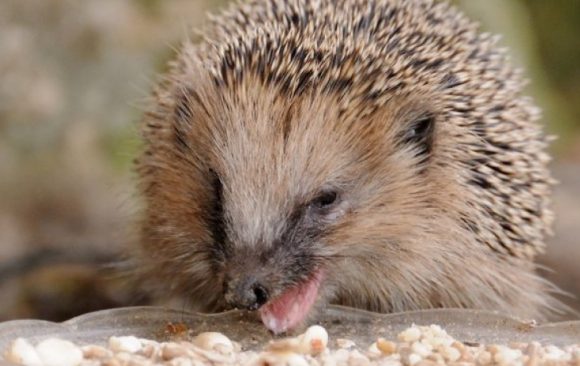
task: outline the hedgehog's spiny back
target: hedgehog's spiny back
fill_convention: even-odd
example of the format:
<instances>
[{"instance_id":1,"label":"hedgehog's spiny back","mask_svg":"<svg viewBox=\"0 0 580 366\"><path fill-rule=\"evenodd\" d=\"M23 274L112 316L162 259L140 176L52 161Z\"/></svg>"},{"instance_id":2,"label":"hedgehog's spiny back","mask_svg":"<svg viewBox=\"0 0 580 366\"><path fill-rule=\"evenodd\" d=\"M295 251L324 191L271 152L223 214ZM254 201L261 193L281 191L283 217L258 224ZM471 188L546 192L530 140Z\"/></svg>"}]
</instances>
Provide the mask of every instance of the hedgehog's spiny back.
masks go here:
<instances>
[{"instance_id":1,"label":"hedgehog's spiny back","mask_svg":"<svg viewBox=\"0 0 580 366\"><path fill-rule=\"evenodd\" d=\"M444 3L432 5L432 1L322 1L275 1L253 1L216 19L213 27L207 33L208 44L204 52L217 83L233 87L249 74L256 74L264 83L276 83L286 94L299 94L314 85L320 90L357 95L374 100L384 96L416 90L423 83L438 81L445 88L460 82L450 73L455 65L462 63L470 51L476 51L476 27ZM413 73L414 84L401 83L400 73Z\"/></svg>"}]
</instances>

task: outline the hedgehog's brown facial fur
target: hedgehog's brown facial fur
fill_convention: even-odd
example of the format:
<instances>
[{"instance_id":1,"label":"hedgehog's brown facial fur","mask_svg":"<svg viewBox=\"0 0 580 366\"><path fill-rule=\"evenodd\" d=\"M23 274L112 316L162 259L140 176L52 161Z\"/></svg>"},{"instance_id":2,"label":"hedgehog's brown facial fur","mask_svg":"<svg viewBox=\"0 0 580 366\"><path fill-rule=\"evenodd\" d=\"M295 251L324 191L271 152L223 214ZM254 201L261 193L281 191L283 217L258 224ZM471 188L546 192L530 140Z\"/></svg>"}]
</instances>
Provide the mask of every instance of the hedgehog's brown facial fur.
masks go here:
<instances>
[{"instance_id":1,"label":"hedgehog's brown facial fur","mask_svg":"<svg viewBox=\"0 0 580 366\"><path fill-rule=\"evenodd\" d=\"M254 1L223 15L207 33L211 41L197 46L186 43L167 80L156 90L156 104L147 114L145 131L146 149L138 162L146 204L141 262L174 292L192 298L204 310L217 310L232 305L256 308L319 273L324 273L317 302L329 301L384 312L435 307L465 307L501 310L520 316L540 317L555 304L547 292L551 287L533 273L533 256L541 250L552 219L548 206L551 181L546 166L545 142L535 122L537 112L527 99L519 96L522 84L489 36L476 34L475 27L446 5L423 1L271 1Z\"/></svg>"}]
</instances>

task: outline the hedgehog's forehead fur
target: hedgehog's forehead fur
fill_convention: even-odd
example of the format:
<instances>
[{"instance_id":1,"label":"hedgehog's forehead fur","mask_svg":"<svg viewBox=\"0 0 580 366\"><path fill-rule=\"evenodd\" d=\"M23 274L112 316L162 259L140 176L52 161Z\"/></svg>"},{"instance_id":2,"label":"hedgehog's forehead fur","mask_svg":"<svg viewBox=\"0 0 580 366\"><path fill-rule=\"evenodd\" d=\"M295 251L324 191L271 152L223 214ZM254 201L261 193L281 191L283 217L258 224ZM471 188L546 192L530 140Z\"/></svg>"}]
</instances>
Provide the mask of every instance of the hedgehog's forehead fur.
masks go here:
<instances>
[{"instance_id":1,"label":"hedgehog's forehead fur","mask_svg":"<svg viewBox=\"0 0 580 366\"><path fill-rule=\"evenodd\" d=\"M187 40L165 79L156 90L156 106L148 112L144 132L147 147L138 162L147 204L147 235L163 243L166 253L155 260L193 259L206 249L191 249L191 234L200 242L211 242L218 236L227 236L229 241L242 245L277 240L296 206L306 202L328 185L343 191L349 213L328 241L336 243L343 255L375 245L413 241L431 245L463 241L466 249L507 258L529 260L542 251L552 220L549 198L551 184L545 138L535 122L539 113L530 100L520 95L524 84L518 71L510 66L503 51L496 47L497 38L477 32L477 27L446 3L427 0L398 1L394 0L255 0L235 5L211 22L200 45ZM418 160L412 149L398 144L397 139L415 119L428 114L435 118L433 145L427 160ZM223 213L226 226L219 234L204 228L215 219L212 215L216 178L223 187ZM185 270L193 273L210 270L207 263L199 261ZM456 305L468 306L470 301L458 299Z\"/></svg>"}]
</instances>

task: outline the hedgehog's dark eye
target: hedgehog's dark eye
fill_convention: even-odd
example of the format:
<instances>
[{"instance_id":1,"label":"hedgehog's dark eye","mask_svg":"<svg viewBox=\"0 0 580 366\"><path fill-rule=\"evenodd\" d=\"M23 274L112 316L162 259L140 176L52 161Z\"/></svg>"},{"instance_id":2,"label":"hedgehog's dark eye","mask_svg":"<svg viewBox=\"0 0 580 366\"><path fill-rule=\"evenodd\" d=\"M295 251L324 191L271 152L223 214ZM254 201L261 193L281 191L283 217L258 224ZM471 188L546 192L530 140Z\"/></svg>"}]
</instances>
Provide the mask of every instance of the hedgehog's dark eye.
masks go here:
<instances>
[{"instance_id":1,"label":"hedgehog's dark eye","mask_svg":"<svg viewBox=\"0 0 580 366\"><path fill-rule=\"evenodd\" d=\"M325 210L330 208L338 202L338 192L330 190L328 191L323 191L315 198L310 202L309 207L316 210Z\"/></svg>"},{"instance_id":2,"label":"hedgehog's dark eye","mask_svg":"<svg viewBox=\"0 0 580 366\"><path fill-rule=\"evenodd\" d=\"M417 146L419 155L430 151L431 147L432 134L434 127L434 115L424 115L414 121L403 137L403 143L407 145L412 144Z\"/></svg>"},{"instance_id":3,"label":"hedgehog's dark eye","mask_svg":"<svg viewBox=\"0 0 580 366\"><path fill-rule=\"evenodd\" d=\"M409 142L421 142L430 135L432 128L434 119L433 116L424 116L414 122L411 127L408 131L405 139Z\"/></svg>"}]
</instances>

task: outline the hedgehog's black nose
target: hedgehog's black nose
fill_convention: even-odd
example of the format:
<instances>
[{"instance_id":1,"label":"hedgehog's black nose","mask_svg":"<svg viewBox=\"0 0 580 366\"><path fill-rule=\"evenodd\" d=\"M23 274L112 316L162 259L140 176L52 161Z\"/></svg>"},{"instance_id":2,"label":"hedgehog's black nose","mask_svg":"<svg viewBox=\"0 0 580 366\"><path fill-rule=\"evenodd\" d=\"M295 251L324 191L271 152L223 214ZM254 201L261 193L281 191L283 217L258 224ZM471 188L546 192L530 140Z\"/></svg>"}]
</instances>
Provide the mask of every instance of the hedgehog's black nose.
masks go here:
<instances>
[{"instance_id":1,"label":"hedgehog's black nose","mask_svg":"<svg viewBox=\"0 0 580 366\"><path fill-rule=\"evenodd\" d=\"M236 280L228 281L226 288L225 299L230 306L241 309L256 310L266 303L269 299L268 291L265 286L258 281L255 277L250 276L237 281Z\"/></svg>"}]
</instances>

